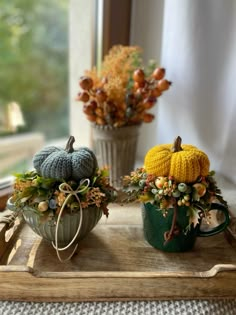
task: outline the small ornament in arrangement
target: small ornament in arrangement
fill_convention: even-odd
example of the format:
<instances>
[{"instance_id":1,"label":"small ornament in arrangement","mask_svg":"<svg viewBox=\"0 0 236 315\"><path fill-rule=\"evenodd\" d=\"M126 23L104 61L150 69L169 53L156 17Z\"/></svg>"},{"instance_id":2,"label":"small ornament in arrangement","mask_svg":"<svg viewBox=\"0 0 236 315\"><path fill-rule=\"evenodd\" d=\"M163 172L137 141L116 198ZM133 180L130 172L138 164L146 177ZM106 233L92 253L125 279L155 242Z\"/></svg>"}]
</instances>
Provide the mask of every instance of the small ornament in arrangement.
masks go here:
<instances>
[{"instance_id":1,"label":"small ornament in arrangement","mask_svg":"<svg viewBox=\"0 0 236 315\"><path fill-rule=\"evenodd\" d=\"M115 200L115 191L109 183L108 170L98 168L96 156L89 148L84 147L74 150L73 145L75 139L71 136L68 141L66 148L64 149L53 146L46 147L37 153L33 158L34 170L21 174L16 175L13 195L8 201L7 205L9 209L22 214L26 222L33 230L44 239L51 242L57 253L58 258L62 262L69 260L75 252L78 245L78 241L84 238L96 225L103 214L108 216L108 203ZM59 252L68 249L71 245L75 246L71 254L64 260Z\"/></svg>"},{"instance_id":2,"label":"small ornament in arrangement","mask_svg":"<svg viewBox=\"0 0 236 315\"><path fill-rule=\"evenodd\" d=\"M164 251L175 252L187 251L193 248L197 236L210 236L221 232L226 228L229 223L229 214L227 204L223 198L214 178L214 172L209 171L210 162L206 154L194 146L190 145L181 145L181 138L177 137L173 145L169 144L158 145L149 150L145 156L144 167L138 169L123 177L123 185L124 189L127 193L127 202L135 201L139 200L142 204L143 223L144 235L147 241L154 247ZM217 226L206 231L201 230L202 218L206 221L209 226L212 211L220 211L224 216L224 222L219 223Z\"/></svg>"},{"instance_id":3,"label":"small ornament in arrangement","mask_svg":"<svg viewBox=\"0 0 236 315\"><path fill-rule=\"evenodd\" d=\"M148 111L155 106L158 98L168 89L172 83L165 78L165 68L157 67L154 62L150 62L146 69L143 65L141 57L141 48L136 46L123 46L119 45L113 47L105 57L99 73L96 68L90 71L86 71L84 76L80 78L79 83L81 90L78 94L77 99L83 103L83 111L92 125L94 146L100 165L108 165L110 168L111 183L119 187L121 177L131 171L134 167L138 137L141 124L152 122L155 116Z\"/></svg>"}]
</instances>

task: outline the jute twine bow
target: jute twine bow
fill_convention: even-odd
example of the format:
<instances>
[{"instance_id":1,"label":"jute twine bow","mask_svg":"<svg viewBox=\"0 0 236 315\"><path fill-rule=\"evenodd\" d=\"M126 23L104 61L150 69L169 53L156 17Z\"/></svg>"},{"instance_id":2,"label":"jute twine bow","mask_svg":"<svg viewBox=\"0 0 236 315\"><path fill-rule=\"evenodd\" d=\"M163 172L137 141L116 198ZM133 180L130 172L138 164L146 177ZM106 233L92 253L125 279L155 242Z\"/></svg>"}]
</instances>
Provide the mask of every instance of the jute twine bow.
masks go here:
<instances>
[{"instance_id":1,"label":"jute twine bow","mask_svg":"<svg viewBox=\"0 0 236 315\"><path fill-rule=\"evenodd\" d=\"M6 230L7 228L7 230L11 228L13 226L18 215L18 213L16 212L14 213L8 214L2 217L0 217L0 223L5 223L7 226Z\"/></svg>"},{"instance_id":2,"label":"jute twine bow","mask_svg":"<svg viewBox=\"0 0 236 315\"><path fill-rule=\"evenodd\" d=\"M55 234L55 245L53 241L52 244L55 249L56 250L58 259L62 262L69 261L74 254L78 246L78 244L76 244L71 254L66 259L62 259L60 255L59 251L63 251L69 248L73 243L79 234L82 226L83 218L83 211L80 200L78 196L78 193L80 193L84 191L89 187L90 181L89 179L84 179L82 180L81 180L79 185L77 189L73 190L71 186L67 183L63 183L59 186L59 190L64 193L68 195L63 203L57 218ZM69 200L74 195L78 202L80 210L80 215L78 228L76 233L70 243L64 247L60 248L58 246L58 230L61 217L65 207Z\"/></svg>"}]
</instances>

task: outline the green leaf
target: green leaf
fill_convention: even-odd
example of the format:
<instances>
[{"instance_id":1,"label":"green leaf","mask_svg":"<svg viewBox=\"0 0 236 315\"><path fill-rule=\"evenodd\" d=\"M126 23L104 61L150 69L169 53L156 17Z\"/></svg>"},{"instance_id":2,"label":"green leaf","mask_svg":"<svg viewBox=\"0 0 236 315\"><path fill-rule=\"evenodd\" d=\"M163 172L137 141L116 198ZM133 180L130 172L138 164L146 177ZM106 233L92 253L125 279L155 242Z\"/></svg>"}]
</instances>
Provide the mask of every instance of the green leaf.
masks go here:
<instances>
[{"instance_id":1,"label":"green leaf","mask_svg":"<svg viewBox=\"0 0 236 315\"><path fill-rule=\"evenodd\" d=\"M189 206L188 211L187 215L189 216L189 225L191 226L192 223L194 227L195 228L199 222L200 218L199 214L200 212L200 210L198 209L192 208L194 207L190 207Z\"/></svg>"}]
</instances>

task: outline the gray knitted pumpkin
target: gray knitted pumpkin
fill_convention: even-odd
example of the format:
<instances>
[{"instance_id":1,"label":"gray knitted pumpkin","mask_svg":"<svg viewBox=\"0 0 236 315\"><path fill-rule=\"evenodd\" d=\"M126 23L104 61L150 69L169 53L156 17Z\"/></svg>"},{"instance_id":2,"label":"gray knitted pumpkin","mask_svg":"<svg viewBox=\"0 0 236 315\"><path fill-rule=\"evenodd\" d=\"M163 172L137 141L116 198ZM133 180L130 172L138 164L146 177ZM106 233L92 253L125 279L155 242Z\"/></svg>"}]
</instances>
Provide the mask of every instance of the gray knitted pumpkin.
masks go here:
<instances>
[{"instance_id":1,"label":"gray knitted pumpkin","mask_svg":"<svg viewBox=\"0 0 236 315\"><path fill-rule=\"evenodd\" d=\"M40 175L47 178L52 178L60 180L63 179L65 180L72 179L79 181L83 178L88 178L94 175L97 167L98 167L97 160L95 154L88 148L82 147L77 150L73 150L73 144L75 140L74 136L70 136L65 149L60 148L53 146L46 147L34 155L33 162L34 167L39 174Z\"/></svg>"}]
</instances>

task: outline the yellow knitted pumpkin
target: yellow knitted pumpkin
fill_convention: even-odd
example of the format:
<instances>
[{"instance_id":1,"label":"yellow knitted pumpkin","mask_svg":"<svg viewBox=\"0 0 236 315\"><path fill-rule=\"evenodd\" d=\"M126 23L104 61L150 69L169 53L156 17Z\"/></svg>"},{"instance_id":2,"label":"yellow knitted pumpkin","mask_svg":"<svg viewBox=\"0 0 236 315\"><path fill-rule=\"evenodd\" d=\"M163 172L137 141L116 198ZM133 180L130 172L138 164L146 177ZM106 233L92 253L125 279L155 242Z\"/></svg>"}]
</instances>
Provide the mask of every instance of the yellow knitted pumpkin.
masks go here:
<instances>
[{"instance_id":1,"label":"yellow knitted pumpkin","mask_svg":"<svg viewBox=\"0 0 236 315\"><path fill-rule=\"evenodd\" d=\"M191 145L181 145L182 137L177 137L173 145L169 144L165 144L156 146L149 150L146 155L144 162L144 166L147 172L156 176L173 176L177 182L181 182L190 183L195 181L200 176L207 176L209 172L209 168L210 164L208 157L205 153L201 151L197 148Z\"/></svg>"}]
</instances>

